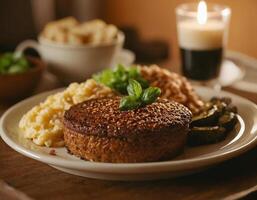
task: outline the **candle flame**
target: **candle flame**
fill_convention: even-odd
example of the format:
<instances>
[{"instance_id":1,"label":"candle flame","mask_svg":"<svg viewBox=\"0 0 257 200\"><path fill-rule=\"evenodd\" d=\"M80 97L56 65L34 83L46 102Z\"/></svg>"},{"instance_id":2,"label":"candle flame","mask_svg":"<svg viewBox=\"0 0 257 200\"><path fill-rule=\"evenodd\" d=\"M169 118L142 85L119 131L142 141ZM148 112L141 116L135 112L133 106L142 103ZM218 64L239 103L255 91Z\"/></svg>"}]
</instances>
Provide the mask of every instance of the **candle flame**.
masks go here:
<instances>
[{"instance_id":1,"label":"candle flame","mask_svg":"<svg viewBox=\"0 0 257 200\"><path fill-rule=\"evenodd\" d=\"M199 24L205 24L207 20L207 5L205 1L201 0L198 5L197 14L197 20Z\"/></svg>"}]
</instances>

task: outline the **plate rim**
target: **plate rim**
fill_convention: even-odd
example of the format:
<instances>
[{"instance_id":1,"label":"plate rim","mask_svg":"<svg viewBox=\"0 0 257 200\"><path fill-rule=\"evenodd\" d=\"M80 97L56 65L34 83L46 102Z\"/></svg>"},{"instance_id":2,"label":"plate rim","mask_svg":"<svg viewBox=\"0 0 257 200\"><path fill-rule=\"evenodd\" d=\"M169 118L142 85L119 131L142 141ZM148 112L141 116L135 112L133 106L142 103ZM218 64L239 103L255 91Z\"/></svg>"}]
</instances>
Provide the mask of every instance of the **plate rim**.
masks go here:
<instances>
[{"instance_id":1,"label":"plate rim","mask_svg":"<svg viewBox=\"0 0 257 200\"><path fill-rule=\"evenodd\" d=\"M196 167L202 167L212 165L230 159L239 155L254 147L257 143L257 134L249 141L238 147L231 149L229 149L224 152L219 154L206 156L199 158L191 158L187 159L156 162L136 163L105 163L99 162L83 161L83 166L81 160L67 160L56 157L50 155L46 155L42 153L33 151L12 140L5 131L7 132L4 127L5 121L8 115L16 109L27 102L35 98L39 98L42 96L63 90L63 88L53 90L49 91L38 94L24 100L14 105L5 112L2 116L0 120L0 134L5 143L10 147L16 151L27 157L34 159L47 164L72 169L83 170L95 172L120 173L124 173L124 169L126 173L134 173L140 171L144 169L143 173L163 172L172 171L176 171L192 169ZM232 93L226 91L222 91L223 94L235 97L241 101L246 102L252 106L257 110L257 105L253 102L245 98ZM197 86L196 88L204 89L208 89L207 87ZM254 132L256 133L257 127L252 127L249 129L255 128Z\"/></svg>"}]
</instances>

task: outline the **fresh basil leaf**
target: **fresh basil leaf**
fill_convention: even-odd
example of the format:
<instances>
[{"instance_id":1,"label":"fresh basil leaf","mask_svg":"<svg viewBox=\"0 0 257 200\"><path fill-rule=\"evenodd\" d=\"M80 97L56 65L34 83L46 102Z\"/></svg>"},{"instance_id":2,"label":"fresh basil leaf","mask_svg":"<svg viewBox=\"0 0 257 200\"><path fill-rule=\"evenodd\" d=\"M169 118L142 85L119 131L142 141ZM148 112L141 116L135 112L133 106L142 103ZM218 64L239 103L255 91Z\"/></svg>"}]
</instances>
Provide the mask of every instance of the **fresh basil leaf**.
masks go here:
<instances>
[{"instance_id":1,"label":"fresh basil leaf","mask_svg":"<svg viewBox=\"0 0 257 200\"><path fill-rule=\"evenodd\" d=\"M117 81L112 84L112 88L122 94L125 95L127 94L127 82L118 81L120 82Z\"/></svg>"},{"instance_id":2,"label":"fresh basil leaf","mask_svg":"<svg viewBox=\"0 0 257 200\"><path fill-rule=\"evenodd\" d=\"M140 72L139 68L134 66L126 68L121 64L120 64L113 70L108 69L102 72L93 76L94 79L98 82L103 84L120 93L124 95L128 94L127 88L129 84L129 80L132 79L138 81L141 86L141 90L140 87L136 87L134 91L133 87L129 89L130 91L130 95L135 96L139 98L140 97L142 93L142 89L146 89L149 85L147 81L142 78Z\"/></svg>"},{"instance_id":3,"label":"fresh basil leaf","mask_svg":"<svg viewBox=\"0 0 257 200\"><path fill-rule=\"evenodd\" d=\"M145 89L149 87L149 85L148 81L142 78L143 77L138 77L136 80L139 82L143 89Z\"/></svg>"},{"instance_id":4,"label":"fresh basil leaf","mask_svg":"<svg viewBox=\"0 0 257 200\"><path fill-rule=\"evenodd\" d=\"M141 106L141 102L134 97L132 96L125 96L127 97L123 97L120 102L119 109L123 111L135 109L140 107Z\"/></svg>"},{"instance_id":5,"label":"fresh basil leaf","mask_svg":"<svg viewBox=\"0 0 257 200\"><path fill-rule=\"evenodd\" d=\"M113 77L113 73L111 69L106 69L108 70L105 70L102 72L98 74L93 75L93 79L94 79L98 82L110 87L111 87L113 80L114 82Z\"/></svg>"},{"instance_id":6,"label":"fresh basil leaf","mask_svg":"<svg viewBox=\"0 0 257 200\"><path fill-rule=\"evenodd\" d=\"M159 95L160 97L161 91L159 88L155 87L151 87L147 88L146 90L144 90L141 100L142 100L144 104L150 104L154 102L158 97Z\"/></svg>"},{"instance_id":7,"label":"fresh basil leaf","mask_svg":"<svg viewBox=\"0 0 257 200\"><path fill-rule=\"evenodd\" d=\"M126 69L124 65L120 64L118 64L115 70L117 72L121 72L122 73L126 71Z\"/></svg>"},{"instance_id":8,"label":"fresh basil leaf","mask_svg":"<svg viewBox=\"0 0 257 200\"><path fill-rule=\"evenodd\" d=\"M130 97L131 96L132 96L136 98L137 99L139 99L142 93L142 88L139 82L135 81L137 80L130 79L129 81L129 85L127 87L127 91Z\"/></svg>"},{"instance_id":9,"label":"fresh basil leaf","mask_svg":"<svg viewBox=\"0 0 257 200\"><path fill-rule=\"evenodd\" d=\"M138 68L139 67L133 66L132 66L128 68L128 74L130 79L136 79L140 76L140 72Z\"/></svg>"},{"instance_id":10,"label":"fresh basil leaf","mask_svg":"<svg viewBox=\"0 0 257 200\"><path fill-rule=\"evenodd\" d=\"M126 69L122 64L118 64L117 68L114 70L114 74L117 80L127 81L125 80L129 79L127 77L127 73Z\"/></svg>"},{"instance_id":11,"label":"fresh basil leaf","mask_svg":"<svg viewBox=\"0 0 257 200\"><path fill-rule=\"evenodd\" d=\"M113 72L113 76L115 80L115 82L124 82L128 83L128 77L126 73L127 72Z\"/></svg>"}]
</instances>

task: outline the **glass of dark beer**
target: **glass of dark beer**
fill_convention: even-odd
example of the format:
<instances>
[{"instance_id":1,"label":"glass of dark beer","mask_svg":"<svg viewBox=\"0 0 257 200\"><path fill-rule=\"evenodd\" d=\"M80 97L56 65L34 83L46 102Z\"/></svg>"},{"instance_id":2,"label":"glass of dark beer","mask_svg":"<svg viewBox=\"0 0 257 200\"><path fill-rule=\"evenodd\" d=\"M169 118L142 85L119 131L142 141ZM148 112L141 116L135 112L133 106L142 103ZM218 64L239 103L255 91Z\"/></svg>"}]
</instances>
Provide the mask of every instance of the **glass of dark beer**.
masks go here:
<instances>
[{"instance_id":1,"label":"glass of dark beer","mask_svg":"<svg viewBox=\"0 0 257 200\"><path fill-rule=\"evenodd\" d=\"M206 81L215 80L219 74L227 39L228 29L230 19L231 11L228 7L215 4L209 4L207 9L207 5L203 0L198 4L185 4L179 5L176 9L177 24L178 40L180 49L182 70L183 74L188 78L195 81Z\"/></svg>"}]
</instances>

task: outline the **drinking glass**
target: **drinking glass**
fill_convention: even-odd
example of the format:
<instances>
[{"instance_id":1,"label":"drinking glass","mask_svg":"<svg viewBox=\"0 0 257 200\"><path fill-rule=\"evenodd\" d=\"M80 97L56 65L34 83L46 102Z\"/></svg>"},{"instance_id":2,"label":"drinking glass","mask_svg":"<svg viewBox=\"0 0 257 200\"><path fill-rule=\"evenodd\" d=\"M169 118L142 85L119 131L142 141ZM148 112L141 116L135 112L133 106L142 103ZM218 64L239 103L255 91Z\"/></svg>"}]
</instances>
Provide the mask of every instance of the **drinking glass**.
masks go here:
<instances>
[{"instance_id":1,"label":"drinking glass","mask_svg":"<svg viewBox=\"0 0 257 200\"><path fill-rule=\"evenodd\" d=\"M181 60L181 64L183 75L187 77L188 79L204 83L216 82L219 75L225 49L227 42L228 33L231 11L229 7L216 4L208 4L208 9L205 2L201 1L199 4L191 3L179 5L176 9L177 28L179 48L180 48Z\"/></svg>"}]
</instances>

